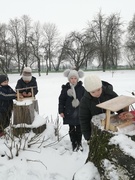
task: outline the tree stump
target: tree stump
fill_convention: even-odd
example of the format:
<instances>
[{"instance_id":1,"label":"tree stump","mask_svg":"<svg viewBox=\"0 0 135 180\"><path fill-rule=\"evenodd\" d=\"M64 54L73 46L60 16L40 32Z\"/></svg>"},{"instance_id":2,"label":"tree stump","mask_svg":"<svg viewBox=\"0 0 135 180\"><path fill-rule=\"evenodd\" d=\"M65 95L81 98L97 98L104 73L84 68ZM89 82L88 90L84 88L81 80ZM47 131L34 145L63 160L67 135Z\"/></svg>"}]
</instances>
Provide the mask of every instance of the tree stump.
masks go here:
<instances>
[{"instance_id":1,"label":"tree stump","mask_svg":"<svg viewBox=\"0 0 135 180\"><path fill-rule=\"evenodd\" d=\"M46 125L45 122L41 123L39 121L39 125L33 126L33 124L35 121L35 115L39 115L38 101L34 99L29 100L27 99L28 100L18 101L14 102L13 109L13 114L12 131L13 135L18 136L19 136L25 133L30 133L28 132L32 131L36 134L40 134L41 133L46 129ZM40 117L39 118L40 120Z\"/></svg>"},{"instance_id":2,"label":"tree stump","mask_svg":"<svg viewBox=\"0 0 135 180\"><path fill-rule=\"evenodd\" d=\"M110 143L111 138L113 138L116 136L120 135L120 133L115 133L111 131L104 130L102 126L101 125L101 119L97 119L98 116L94 117L93 118L91 124L92 131L90 141L89 151L88 158L86 162L90 161L94 163L94 164L98 169L101 179L102 180L107 180L111 179L109 175L109 170L105 169L104 164L104 163L106 160L114 167L117 174L119 180L135 180L135 158L129 155L120 148L119 144L116 145L112 143ZM135 135L128 135L124 134L124 136L127 136L127 139L135 141ZM134 127L135 125L133 124ZM135 127L134 128L135 131Z\"/></svg>"},{"instance_id":3,"label":"tree stump","mask_svg":"<svg viewBox=\"0 0 135 180\"><path fill-rule=\"evenodd\" d=\"M34 122L35 115L35 111L38 112L39 112L38 109L38 104L37 100L30 100L32 101L27 102L29 101L24 101L20 103L20 102L13 105L13 124L15 125L24 123L27 124L32 124L33 120Z\"/></svg>"}]
</instances>

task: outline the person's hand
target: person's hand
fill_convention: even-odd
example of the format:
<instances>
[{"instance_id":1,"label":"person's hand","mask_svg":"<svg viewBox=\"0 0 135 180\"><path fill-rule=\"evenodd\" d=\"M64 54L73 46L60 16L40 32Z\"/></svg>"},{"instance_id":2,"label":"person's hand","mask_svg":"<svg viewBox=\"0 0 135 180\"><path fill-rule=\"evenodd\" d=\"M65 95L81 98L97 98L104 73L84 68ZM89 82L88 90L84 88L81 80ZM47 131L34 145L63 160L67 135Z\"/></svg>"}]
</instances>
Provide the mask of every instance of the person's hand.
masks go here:
<instances>
[{"instance_id":1,"label":"person's hand","mask_svg":"<svg viewBox=\"0 0 135 180\"><path fill-rule=\"evenodd\" d=\"M61 113L60 115L63 119L64 117L64 113Z\"/></svg>"},{"instance_id":2,"label":"person's hand","mask_svg":"<svg viewBox=\"0 0 135 180\"><path fill-rule=\"evenodd\" d=\"M24 98L22 94L20 92L19 94L19 99L23 99Z\"/></svg>"},{"instance_id":3,"label":"person's hand","mask_svg":"<svg viewBox=\"0 0 135 180\"><path fill-rule=\"evenodd\" d=\"M133 113L127 112L123 112L119 114L118 117L122 120L130 120L134 118L135 117L131 114Z\"/></svg>"}]
</instances>

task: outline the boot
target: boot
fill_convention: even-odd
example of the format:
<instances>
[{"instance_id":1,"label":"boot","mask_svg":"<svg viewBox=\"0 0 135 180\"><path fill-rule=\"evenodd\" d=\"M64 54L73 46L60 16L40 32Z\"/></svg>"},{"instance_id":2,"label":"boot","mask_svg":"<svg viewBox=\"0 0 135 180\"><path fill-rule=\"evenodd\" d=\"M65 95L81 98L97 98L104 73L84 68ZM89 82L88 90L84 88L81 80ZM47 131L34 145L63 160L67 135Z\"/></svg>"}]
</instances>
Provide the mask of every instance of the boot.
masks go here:
<instances>
[{"instance_id":1,"label":"boot","mask_svg":"<svg viewBox=\"0 0 135 180\"><path fill-rule=\"evenodd\" d=\"M83 151L83 148L81 143L77 143L77 151Z\"/></svg>"},{"instance_id":2,"label":"boot","mask_svg":"<svg viewBox=\"0 0 135 180\"><path fill-rule=\"evenodd\" d=\"M72 149L75 153L77 150L77 142L72 142Z\"/></svg>"}]
</instances>

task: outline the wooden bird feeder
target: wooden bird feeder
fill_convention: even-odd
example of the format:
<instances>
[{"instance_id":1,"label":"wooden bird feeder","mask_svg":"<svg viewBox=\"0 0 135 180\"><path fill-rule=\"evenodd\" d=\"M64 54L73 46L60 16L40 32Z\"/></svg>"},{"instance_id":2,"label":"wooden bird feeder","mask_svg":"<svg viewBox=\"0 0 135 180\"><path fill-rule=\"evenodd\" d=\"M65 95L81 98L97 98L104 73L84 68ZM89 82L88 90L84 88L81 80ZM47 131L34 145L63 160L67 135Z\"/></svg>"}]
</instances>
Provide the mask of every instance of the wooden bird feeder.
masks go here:
<instances>
[{"instance_id":1,"label":"wooden bird feeder","mask_svg":"<svg viewBox=\"0 0 135 180\"><path fill-rule=\"evenodd\" d=\"M104 125L104 129L107 130L117 131L119 129L117 128L122 128L127 126L133 123L133 120L129 119L130 120L121 120L119 119L117 114L115 115L111 115L111 112L118 112L118 111L123 109L125 111L129 111L129 106L133 104L134 102L135 104L135 98L133 97L131 97L122 95L120 96L119 96L110 100L104 102L97 105L97 107L101 108L106 110L106 117L103 121L102 119L102 125Z\"/></svg>"},{"instance_id":2,"label":"wooden bird feeder","mask_svg":"<svg viewBox=\"0 0 135 180\"><path fill-rule=\"evenodd\" d=\"M26 100L27 99L35 99L34 92L34 90L32 90L36 87L28 87L24 88L16 89L17 95L17 101L22 101L22 99L20 97L20 91L30 89L31 91L31 95L32 93L31 97L27 97L23 98Z\"/></svg>"}]
</instances>

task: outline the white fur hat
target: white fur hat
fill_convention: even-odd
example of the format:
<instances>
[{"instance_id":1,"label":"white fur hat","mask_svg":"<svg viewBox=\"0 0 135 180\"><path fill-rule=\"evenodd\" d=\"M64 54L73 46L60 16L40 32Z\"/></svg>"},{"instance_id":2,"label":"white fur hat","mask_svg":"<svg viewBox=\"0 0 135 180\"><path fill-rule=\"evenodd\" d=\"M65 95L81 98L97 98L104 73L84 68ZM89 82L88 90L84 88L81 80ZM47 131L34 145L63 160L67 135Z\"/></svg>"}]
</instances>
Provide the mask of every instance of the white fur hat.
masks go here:
<instances>
[{"instance_id":1,"label":"white fur hat","mask_svg":"<svg viewBox=\"0 0 135 180\"><path fill-rule=\"evenodd\" d=\"M73 70L68 69L64 71L64 76L68 78L68 81L71 77L75 76L79 81L79 78L81 78L84 76L84 72L81 70L78 71L74 70Z\"/></svg>"},{"instance_id":2,"label":"white fur hat","mask_svg":"<svg viewBox=\"0 0 135 180\"><path fill-rule=\"evenodd\" d=\"M25 67L23 70L23 72L22 77L24 81L31 81L32 77L32 71L30 67Z\"/></svg>"},{"instance_id":3,"label":"white fur hat","mask_svg":"<svg viewBox=\"0 0 135 180\"><path fill-rule=\"evenodd\" d=\"M85 77L84 82L84 86L87 92L91 92L98 89L102 87L102 82L100 78L96 75L94 74L90 74L92 75L87 75L89 76Z\"/></svg>"}]
</instances>

